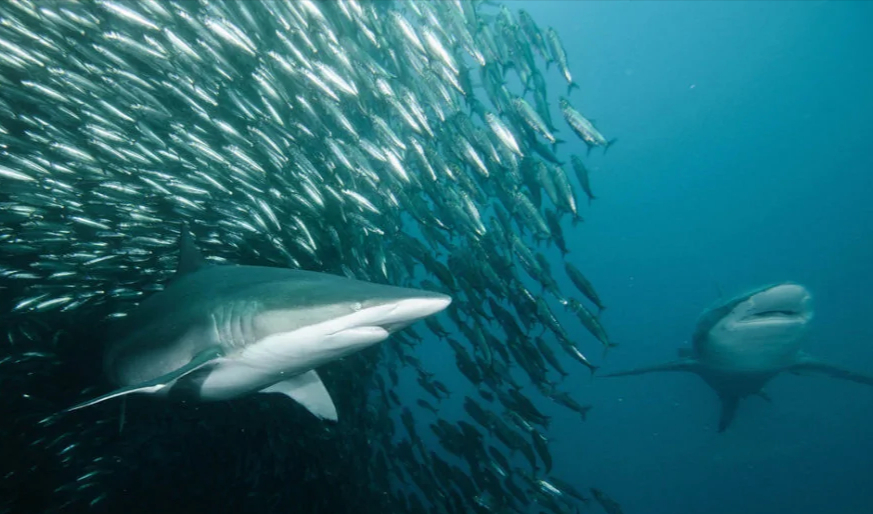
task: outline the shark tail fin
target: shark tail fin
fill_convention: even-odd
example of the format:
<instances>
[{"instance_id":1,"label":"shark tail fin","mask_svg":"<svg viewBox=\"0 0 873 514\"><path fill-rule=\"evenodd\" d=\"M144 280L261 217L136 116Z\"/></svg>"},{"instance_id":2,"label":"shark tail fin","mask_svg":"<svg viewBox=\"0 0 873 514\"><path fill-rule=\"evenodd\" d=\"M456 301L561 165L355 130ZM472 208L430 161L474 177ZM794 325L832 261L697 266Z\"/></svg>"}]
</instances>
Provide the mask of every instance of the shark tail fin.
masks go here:
<instances>
[{"instance_id":1,"label":"shark tail fin","mask_svg":"<svg viewBox=\"0 0 873 514\"><path fill-rule=\"evenodd\" d=\"M697 362L693 359L682 359L666 363L617 372L600 375L604 377L612 377L636 375L644 374L654 372L695 372L697 367Z\"/></svg>"},{"instance_id":2,"label":"shark tail fin","mask_svg":"<svg viewBox=\"0 0 873 514\"><path fill-rule=\"evenodd\" d=\"M735 396L721 396L721 411L718 430L720 433L725 431L731 424L735 416L739 402L739 397Z\"/></svg>"},{"instance_id":3,"label":"shark tail fin","mask_svg":"<svg viewBox=\"0 0 873 514\"><path fill-rule=\"evenodd\" d=\"M772 404L773 403L772 399L767 393L762 390L760 390L755 393L755 395L761 398L767 402Z\"/></svg>"}]
</instances>

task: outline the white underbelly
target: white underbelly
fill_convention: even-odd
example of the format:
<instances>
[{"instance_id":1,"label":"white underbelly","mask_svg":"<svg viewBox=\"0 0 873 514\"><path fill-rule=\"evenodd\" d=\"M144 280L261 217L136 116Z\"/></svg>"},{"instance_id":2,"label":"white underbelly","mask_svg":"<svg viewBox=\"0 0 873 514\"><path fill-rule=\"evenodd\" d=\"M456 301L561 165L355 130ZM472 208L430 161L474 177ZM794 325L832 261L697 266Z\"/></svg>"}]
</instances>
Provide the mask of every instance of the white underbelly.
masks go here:
<instances>
[{"instance_id":1,"label":"white underbelly","mask_svg":"<svg viewBox=\"0 0 873 514\"><path fill-rule=\"evenodd\" d=\"M228 359L214 366L200 386L199 393L200 399L206 401L214 401L230 399L256 392L279 381L290 377L274 370L254 367L238 360Z\"/></svg>"},{"instance_id":2,"label":"white underbelly","mask_svg":"<svg viewBox=\"0 0 873 514\"><path fill-rule=\"evenodd\" d=\"M200 387L200 397L204 400L219 400L228 399L259 391L278 382L311 370L368 346L385 340L389 333L381 327L358 327L338 328L325 323L283 334L275 334L218 361Z\"/></svg>"},{"instance_id":3,"label":"white underbelly","mask_svg":"<svg viewBox=\"0 0 873 514\"><path fill-rule=\"evenodd\" d=\"M768 335L735 337L735 334L728 333L710 336L701 352L701 359L705 365L712 368L731 372L762 373L781 370L793 363L800 348L800 338L795 335L778 336Z\"/></svg>"}]
</instances>

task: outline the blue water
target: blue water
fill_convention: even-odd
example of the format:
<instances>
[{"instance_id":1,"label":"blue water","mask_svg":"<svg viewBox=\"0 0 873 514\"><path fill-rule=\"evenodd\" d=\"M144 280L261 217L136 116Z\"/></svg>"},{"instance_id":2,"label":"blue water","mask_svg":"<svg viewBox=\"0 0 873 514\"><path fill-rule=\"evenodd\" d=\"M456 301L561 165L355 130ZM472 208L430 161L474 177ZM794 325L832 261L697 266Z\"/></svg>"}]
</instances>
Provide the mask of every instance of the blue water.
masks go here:
<instances>
[{"instance_id":1,"label":"blue water","mask_svg":"<svg viewBox=\"0 0 873 514\"><path fill-rule=\"evenodd\" d=\"M609 353L603 368L616 370L673 359L677 348L688 341L699 313L720 297L772 282L791 280L805 284L814 294L817 314L804 349L831 363L873 374L873 273L873 151L873 42L871 2L528 2L512 2L511 7L527 9L542 27L553 25L562 36L579 89L572 102L618 143L603 157L598 149L589 160L596 202L586 212L587 222L569 234L570 260L588 275L609 307L601 318L619 347ZM755 398L743 400L735 421L725 434L716 433L719 405L714 393L697 376L661 375L592 380L579 365L562 387L594 407L586 424L570 412L552 409L556 474L579 485L605 488L630 513L690 513L873 512L873 436L873 388L820 378L780 376L765 388L774 403ZM565 92L567 86L553 67L548 76L551 99ZM572 143L562 151L586 152L568 129L562 136ZM580 346L599 359L600 348L590 337Z\"/></svg>"},{"instance_id":2,"label":"blue water","mask_svg":"<svg viewBox=\"0 0 873 514\"><path fill-rule=\"evenodd\" d=\"M602 319L620 347L610 353L604 367L617 369L672 359L676 348L688 340L698 313L720 296L775 281L794 280L809 286L816 298L816 318L804 349L830 362L873 373L873 272L873 154L870 150L873 139L873 3L867 2L517 2L543 26L552 25L562 36L581 90L573 93L573 102L618 142L604 158L592 152L592 186L599 197L587 214L588 222L572 236L570 259L588 274L609 306ZM568 413L555 411L554 430L557 474L606 489L621 502L627 513L678 513L873 512L873 436L873 390L857 385L809 377L781 376L766 387L773 404L754 398L743 401L733 426L724 434L717 434L718 403L713 392L694 376L658 375L592 380L580 369L564 386L595 406L587 423ZM550 94L562 93L565 86L554 69L549 77Z\"/></svg>"}]
</instances>

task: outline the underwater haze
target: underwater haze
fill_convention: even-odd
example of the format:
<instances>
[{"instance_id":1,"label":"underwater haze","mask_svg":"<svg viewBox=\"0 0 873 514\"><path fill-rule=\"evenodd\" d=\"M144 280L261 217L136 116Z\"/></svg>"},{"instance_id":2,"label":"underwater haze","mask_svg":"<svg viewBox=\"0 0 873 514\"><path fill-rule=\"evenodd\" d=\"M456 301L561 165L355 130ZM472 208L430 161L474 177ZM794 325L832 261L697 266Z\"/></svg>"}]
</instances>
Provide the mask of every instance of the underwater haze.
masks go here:
<instances>
[{"instance_id":1,"label":"underwater haze","mask_svg":"<svg viewBox=\"0 0 873 514\"><path fill-rule=\"evenodd\" d=\"M0 514L43 512L181 512L485 514L680 514L873 513L873 325L873 154L873 1L661 2L440 0L252 1L0 0Z\"/></svg>"},{"instance_id":2,"label":"underwater haze","mask_svg":"<svg viewBox=\"0 0 873 514\"><path fill-rule=\"evenodd\" d=\"M679 346L688 344L698 313L721 297L769 283L790 280L806 285L814 295L815 317L803 348L831 362L865 372L873 371L873 295L873 201L873 124L873 32L873 3L867 2L520 2L543 26L552 25L562 34L581 88L575 99L603 129L620 137L607 156L592 155L592 186L597 197L576 242L571 240L569 261L584 266L608 307L602 318L617 346L604 361L604 372L671 360ZM567 389L585 391L583 399L595 405L585 425L569 414L555 412L556 473L608 489L628 513L685 513L870 512L873 507L873 437L873 389L814 377L780 376L765 388L773 404L754 397L741 402L735 422L724 434L717 433L718 400L696 375L672 374L592 380L579 372L567 378ZM557 74L550 74L550 87L561 87Z\"/></svg>"}]
</instances>

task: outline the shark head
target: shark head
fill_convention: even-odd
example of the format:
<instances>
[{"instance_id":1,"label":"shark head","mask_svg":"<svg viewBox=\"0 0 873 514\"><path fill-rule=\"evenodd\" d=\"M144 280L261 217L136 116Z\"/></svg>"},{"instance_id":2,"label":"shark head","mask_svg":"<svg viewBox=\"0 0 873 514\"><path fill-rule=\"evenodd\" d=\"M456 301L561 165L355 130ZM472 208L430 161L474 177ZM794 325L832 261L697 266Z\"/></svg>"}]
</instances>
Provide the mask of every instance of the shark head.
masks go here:
<instances>
[{"instance_id":1,"label":"shark head","mask_svg":"<svg viewBox=\"0 0 873 514\"><path fill-rule=\"evenodd\" d=\"M822 362L800 351L799 346L813 316L812 297L807 289L796 283L782 283L764 287L722 303L704 312L699 319L693 338L693 348L691 352L680 350L680 360L611 373L605 376L626 376L657 372L689 372L697 374L717 393L721 401L721 413L718 425L719 432L726 430L734 418L740 399L752 395L770 399L762 389L768 381L782 372L813 373L873 386L873 376L848 370Z\"/></svg>"},{"instance_id":2,"label":"shark head","mask_svg":"<svg viewBox=\"0 0 873 514\"><path fill-rule=\"evenodd\" d=\"M263 375L265 381L306 371L354 353L387 339L389 335L423 318L440 312L450 304L451 298L440 293L371 283L328 274L272 268L247 267L246 272L253 282L235 295L238 300L216 305L211 315L220 345L227 350L230 361L217 367L206 378L201 387L201 396L217 398L234 396L255 385L250 374ZM236 270L216 267L212 272L219 273Z\"/></svg>"},{"instance_id":3,"label":"shark head","mask_svg":"<svg viewBox=\"0 0 873 514\"><path fill-rule=\"evenodd\" d=\"M801 285L793 283L782 283L765 287L735 298L705 312L700 318L693 340L695 353L702 364L712 368L744 373L775 372L794 362L802 339L813 316L812 297L809 291Z\"/></svg>"},{"instance_id":4,"label":"shark head","mask_svg":"<svg viewBox=\"0 0 873 514\"><path fill-rule=\"evenodd\" d=\"M255 337L293 331L303 327L322 324L324 329L329 332L363 328L367 327L384 331L387 336L421 319L441 311L450 304L452 298L443 294L422 290L371 283L328 274L289 270L284 273L276 274L274 268L260 268L265 275L279 275L274 279L268 279L268 283L257 281L248 288L257 290L257 299L251 304L255 311L252 320Z\"/></svg>"}]
</instances>

